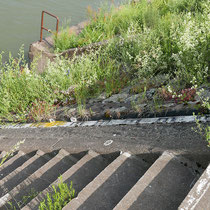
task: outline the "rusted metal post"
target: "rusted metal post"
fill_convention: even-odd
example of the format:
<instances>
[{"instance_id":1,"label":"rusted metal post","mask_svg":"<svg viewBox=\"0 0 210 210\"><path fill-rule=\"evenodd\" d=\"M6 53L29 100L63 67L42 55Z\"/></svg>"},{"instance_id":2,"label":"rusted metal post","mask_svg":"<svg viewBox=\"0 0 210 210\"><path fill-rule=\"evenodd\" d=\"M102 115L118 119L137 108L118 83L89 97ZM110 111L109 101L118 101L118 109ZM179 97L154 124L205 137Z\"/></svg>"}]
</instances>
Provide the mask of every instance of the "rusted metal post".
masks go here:
<instances>
[{"instance_id":1,"label":"rusted metal post","mask_svg":"<svg viewBox=\"0 0 210 210\"><path fill-rule=\"evenodd\" d=\"M56 35L58 32L59 18L56 16L46 11L42 11L41 24L40 39L40 43L42 41L43 37L43 29L51 33L52 33L51 30L48 29L43 26L44 18L44 13L45 13L55 18L56 18L57 21L56 26Z\"/></svg>"}]
</instances>

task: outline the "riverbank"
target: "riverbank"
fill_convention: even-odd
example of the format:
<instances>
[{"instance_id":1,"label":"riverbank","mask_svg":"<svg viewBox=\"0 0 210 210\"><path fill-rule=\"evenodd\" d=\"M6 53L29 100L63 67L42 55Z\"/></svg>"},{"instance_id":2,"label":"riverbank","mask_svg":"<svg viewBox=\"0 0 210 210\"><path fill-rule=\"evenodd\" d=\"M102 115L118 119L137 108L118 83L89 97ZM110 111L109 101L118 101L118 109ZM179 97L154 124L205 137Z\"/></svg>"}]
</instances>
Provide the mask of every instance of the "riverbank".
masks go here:
<instances>
[{"instance_id":1,"label":"riverbank","mask_svg":"<svg viewBox=\"0 0 210 210\"><path fill-rule=\"evenodd\" d=\"M208 39L203 32L208 32L209 17L207 12L209 8L205 0L198 4L193 3L182 6L187 2L183 0L178 3L169 5L157 0L151 4L145 0L139 3L123 5L120 10L114 10L116 18L127 12L130 18L126 25L122 27L121 33L109 40L106 44L95 49L90 48L88 53L82 53L78 55L71 55L71 60L57 56L53 62L48 62L43 73L37 74L39 67L34 59L30 69L24 60L22 51L18 59L13 59L5 65L2 64L1 85L0 95L2 99L0 103L0 116L1 122L29 122L55 120L70 120L74 117L78 120L111 119L138 117L168 116L184 114L190 115L194 112L209 113L208 99L209 95L209 84L207 50ZM151 20L146 18L152 12L158 16L158 21L151 24ZM97 20L101 21L101 13L93 15L94 27L98 25ZM78 34L89 28L91 23L86 26L82 27ZM145 13L141 10L142 2L144 3ZM134 17L132 11L139 11L143 13L136 12ZM178 22L174 26L174 17ZM195 15L189 15L190 10ZM188 39L184 38L190 36L190 44ZM140 21L142 28L137 25ZM195 32L189 31L189 27ZM160 30L161 26L165 31ZM81 48L77 48L76 53Z\"/></svg>"}]
</instances>

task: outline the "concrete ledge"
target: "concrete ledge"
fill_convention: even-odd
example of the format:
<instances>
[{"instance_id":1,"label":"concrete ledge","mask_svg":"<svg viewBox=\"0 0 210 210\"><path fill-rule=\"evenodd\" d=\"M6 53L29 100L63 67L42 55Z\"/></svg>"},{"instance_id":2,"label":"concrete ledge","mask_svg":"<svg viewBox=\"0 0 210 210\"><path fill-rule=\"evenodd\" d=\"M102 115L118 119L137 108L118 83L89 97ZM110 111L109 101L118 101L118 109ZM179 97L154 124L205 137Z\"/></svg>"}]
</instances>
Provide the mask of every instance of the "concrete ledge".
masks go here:
<instances>
[{"instance_id":1,"label":"concrete ledge","mask_svg":"<svg viewBox=\"0 0 210 210\"><path fill-rule=\"evenodd\" d=\"M191 123L195 122L195 117L193 116L177 116L173 117L169 117L149 118L138 118L134 119L110 120L90 121L78 122L68 122L62 121L44 122L36 123L20 124L10 123L2 125L0 125L0 129L10 129L31 128L48 128L65 127L69 127L73 128L74 127L87 127L96 126L96 127L100 126L104 126L125 125L137 125L152 124L156 123L157 124L162 124L183 123ZM210 116L206 114L206 116L201 117L200 116L199 121L203 123L210 122Z\"/></svg>"}]
</instances>

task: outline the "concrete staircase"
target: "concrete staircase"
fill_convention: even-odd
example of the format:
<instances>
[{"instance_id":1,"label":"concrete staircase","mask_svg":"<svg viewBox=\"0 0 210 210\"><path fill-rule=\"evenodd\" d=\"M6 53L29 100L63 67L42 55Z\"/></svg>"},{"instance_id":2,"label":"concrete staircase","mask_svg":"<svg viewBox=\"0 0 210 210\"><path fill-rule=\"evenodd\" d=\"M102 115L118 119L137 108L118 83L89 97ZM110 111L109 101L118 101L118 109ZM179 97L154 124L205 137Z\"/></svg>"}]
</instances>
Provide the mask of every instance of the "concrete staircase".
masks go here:
<instances>
[{"instance_id":1,"label":"concrete staircase","mask_svg":"<svg viewBox=\"0 0 210 210\"><path fill-rule=\"evenodd\" d=\"M18 209L30 210L28 209L36 210L42 200L46 198L47 193L53 192L52 186L58 185L59 181L58 177L62 175L63 182L68 183L73 182L73 187L76 193L76 197L62 209L66 210L72 210L76 209L83 210L122 210L127 209L140 210L171 210L175 209L184 210L205 210L210 209L210 165L205 168L180 156L177 156L167 151L158 157L153 157L141 155L133 155L127 152L121 153L103 154L99 154L93 151L84 152L77 154L71 154L63 149L49 153L45 153L40 150L27 153L20 151L15 154L0 167L0 209L11 209L9 202ZM25 196L28 196L24 203L20 203ZM0 160L5 153L3 150L0 155ZM37 193L31 196L32 190Z\"/></svg>"}]
</instances>

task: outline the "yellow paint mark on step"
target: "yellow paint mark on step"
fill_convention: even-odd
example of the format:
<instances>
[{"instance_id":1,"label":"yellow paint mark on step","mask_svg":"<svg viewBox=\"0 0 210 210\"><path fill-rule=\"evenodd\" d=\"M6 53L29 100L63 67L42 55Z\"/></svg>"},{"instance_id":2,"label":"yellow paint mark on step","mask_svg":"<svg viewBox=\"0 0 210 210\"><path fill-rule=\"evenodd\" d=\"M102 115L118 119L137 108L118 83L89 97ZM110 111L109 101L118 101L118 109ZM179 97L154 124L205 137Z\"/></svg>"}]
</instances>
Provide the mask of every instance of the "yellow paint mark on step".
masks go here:
<instances>
[{"instance_id":1,"label":"yellow paint mark on step","mask_svg":"<svg viewBox=\"0 0 210 210\"><path fill-rule=\"evenodd\" d=\"M45 123L44 127L48 127L57 126L61 126L66 124L66 122L60 121L52 121L54 122L46 123Z\"/></svg>"},{"instance_id":2,"label":"yellow paint mark on step","mask_svg":"<svg viewBox=\"0 0 210 210\"><path fill-rule=\"evenodd\" d=\"M52 121L54 122L44 123L32 123L30 127L42 127L47 128L55 126L61 126L66 124L66 122L60 121Z\"/></svg>"}]
</instances>

